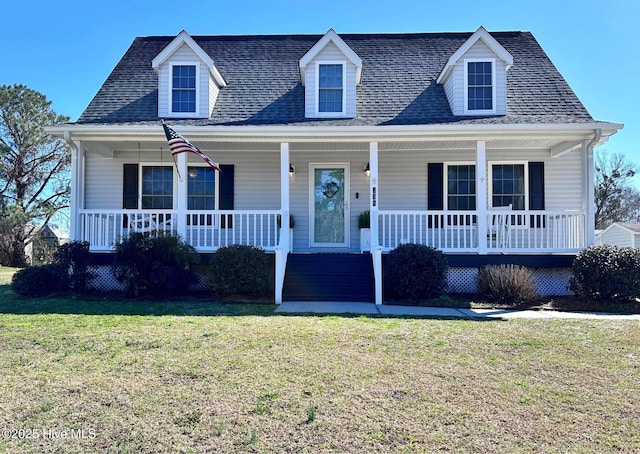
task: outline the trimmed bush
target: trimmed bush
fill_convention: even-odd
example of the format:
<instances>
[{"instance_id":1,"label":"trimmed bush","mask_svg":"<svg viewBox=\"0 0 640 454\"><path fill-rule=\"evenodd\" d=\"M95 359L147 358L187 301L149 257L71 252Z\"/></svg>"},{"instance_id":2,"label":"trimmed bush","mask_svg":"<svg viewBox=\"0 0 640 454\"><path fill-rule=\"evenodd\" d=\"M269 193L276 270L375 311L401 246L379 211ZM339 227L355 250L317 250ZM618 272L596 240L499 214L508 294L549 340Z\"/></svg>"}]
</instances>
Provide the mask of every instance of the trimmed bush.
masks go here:
<instances>
[{"instance_id":1,"label":"trimmed bush","mask_svg":"<svg viewBox=\"0 0 640 454\"><path fill-rule=\"evenodd\" d=\"M37 297L46 296L58 292L66 290L68 282L65 271L60 265L54 264L28 267L18 271L12 276L12 290L19 295L30 297Z\"/></svg>"},{"instance_id":2,"label":"trimmed bush","mask_svg":"<svg viewBox=\"0 0 640 454\"><path fill-rule=\"evenodd\" d=\"M179 237L169 234L160 233L157 237L151 237L139 232L132 232L129 237L116 244L116 255L112 271L117 281L124 284L126 295L136 297L145 291L155 296L166 296L186 293L190 286L198 282L198 278L192 267L199 262L199 256L193 247L183 242Z\"/></svg>"},{"instance_id":3,"label":"trimmed bush","mask_svg":"<svg viewBox=\"0 0 640 454\"><path fill-rule=\"evenodd\" d=\"M360 213L357 217L357 225L358 229L361 229L370 228L370 212L371 211L367 210L365 211Z\"/></svg>"},{"instance_id":4,"label":"trimmed bush","mask_svg":"<svg viewBox=\"0 0 640 454\"><path fill-rule=\"evenodd\" d=\"M599 245L585 249L579 253L574 261L572 269L573 274L570 280L570 289L579 296L588 297L600 300L628 300L640 297L640 250L633 248L608 245Z\"/></svg>"},{"instance_id":5,"label":"trimmed bush","mask_svg":"<svg viewBox=\"0 0 640 454\"><path fill-rule=\"evenodd\" d=\"M55 263L59 264L63 270L67 270L67 274L68 286L77 292L82 293L86 292L90 283L97 275L89 270L90 253L89 250L89 243L85 241L74 241L61 245L54 255Z\"/></svg>"},{"instance_id":6,"label":"trimmed bush","mask_svg":"<svg viewBox=\"0 0 640 454\"><path fill-rule=\"evenodd\" d=\"M384 277L384 288L388 297L399 299L408 299L415 302L420 300L436 298L441 296L446 285L446 278L448 266L446 258L442 252L432 247L415 244L402 244L388 254L385 262Z\"/></svg>"},{"instance_id":7,"label":"trimmed bush","mask_svg":"<svg viewBox=\"0 0 640 454\"><path fill-rule=\"evenodd\" d=\"M480 268L477 278L477 290L479 294L493 301L504 304L520 303L530 301L538 297L535 283L532 272L526 268L514 265L487 265Z\"/></svg>"},{"instance_id":8,"label":"trimmed bush","mask_svg":"<svg viewBox=\"0 0 640 454\"><path fill-rule=\"evenodd\" d=\"M217 291L225 295L234 294L246 295L258 297L268 295L274 291L273 287L274 279L271 261L265 251L256 247L240 245L231 245L217 250L213 257L209 271L209 278Z\"/></svg>"}]
</instances>

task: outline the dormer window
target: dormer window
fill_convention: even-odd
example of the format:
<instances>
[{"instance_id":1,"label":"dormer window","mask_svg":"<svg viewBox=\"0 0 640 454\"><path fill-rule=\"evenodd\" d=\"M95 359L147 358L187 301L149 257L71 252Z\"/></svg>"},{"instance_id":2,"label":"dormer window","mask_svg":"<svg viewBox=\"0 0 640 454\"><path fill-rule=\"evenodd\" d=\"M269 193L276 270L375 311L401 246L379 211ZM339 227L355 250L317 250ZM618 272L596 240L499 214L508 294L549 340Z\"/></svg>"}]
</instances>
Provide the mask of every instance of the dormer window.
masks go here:
<instances>
[{"instance_id":1,"label":"dormer window","mask_svg":"<svg viewBox=\"0 0 640 454\"><path fill-rule=\"evenodd\" d=\"M479 27L451 56L437 79L437 83L443 86L453 114L470 116L481 115L507 115L507 72L513 64L513 56L494 38L483 27Z\"/></svg>"},{"instance_id":2,"label":"dormer window","mask_svg":"<svg viewBox=\"0 0 640 454\"><path fill-rule=\"evenodd\" d=\"M172 113L196 113L198 109L197 106L197 95L196 91L198 76L198 64L181 65L172 65L171 108Z\"/></svg>"},{"instance_id":3,"label":"dormer window","mask_svg":"<svg viewBox=\"0 0 640 454\"><path fill-rule=\"evenodd\" d=\"M495 113L495 81L494 62L490 60L465 60L465 93L466 97L465 102L465 108L467 113L476 114Z\"/></svg>"},{"instance_id":4,"label":"dormer window","mask_svg":"<svg viewBox=\"0 0 640 454\"><path fill-rule=\"evenodd\" d=\"M345 115L345 62L318 62L316 67L317 71L317 112L319 116Z\"/></svg>"},{"instance_id":5,"label":"dormer window","mask_svg":"<svg viewBox=\"0 0 640 454\"><path fill-rule=\"evenodd\" d=\"M362 68L362 60L337 34L334 30L330 29L299 61L301 81L305 91L305 118L356 118L356 87L361 82Z\"/></svg>"}]
</instances>

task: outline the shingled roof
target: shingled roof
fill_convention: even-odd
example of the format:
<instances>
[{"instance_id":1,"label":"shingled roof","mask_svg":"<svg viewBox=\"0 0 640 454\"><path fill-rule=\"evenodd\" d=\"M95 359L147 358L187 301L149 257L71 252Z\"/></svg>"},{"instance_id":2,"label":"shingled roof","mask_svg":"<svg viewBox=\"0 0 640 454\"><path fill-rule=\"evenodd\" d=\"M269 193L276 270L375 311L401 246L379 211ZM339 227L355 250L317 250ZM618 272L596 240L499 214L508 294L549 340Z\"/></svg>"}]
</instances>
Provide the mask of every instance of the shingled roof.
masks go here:
<instances>
[{"instance_id":1,"label":"shingled roof","mask_svg":"<svg viewBox=\"0 0 640 454\"><path fill-rule=\"evenodd\" d=\"M322 36L318 35L199 36L192 37L212 58L227 84L220 92L211 117L207 119L175 121L171 122L199 125L389 125L464 123L577 123L594 121L530 32L493 32L492 36L513 56L514 62L507 74L507 116L469 117L453 116L443 87L435 82L451 55L470 37L471 33L373 34L340 34L341 38L363 59L362 81L357 88L356 118L326 120L306 119L304 113L304 88L301 83L298 61ZM76 123L83 124L145 123L158 121L158 77L150 62L174 37L137 37Z\"/></svg>"}]
</instances>

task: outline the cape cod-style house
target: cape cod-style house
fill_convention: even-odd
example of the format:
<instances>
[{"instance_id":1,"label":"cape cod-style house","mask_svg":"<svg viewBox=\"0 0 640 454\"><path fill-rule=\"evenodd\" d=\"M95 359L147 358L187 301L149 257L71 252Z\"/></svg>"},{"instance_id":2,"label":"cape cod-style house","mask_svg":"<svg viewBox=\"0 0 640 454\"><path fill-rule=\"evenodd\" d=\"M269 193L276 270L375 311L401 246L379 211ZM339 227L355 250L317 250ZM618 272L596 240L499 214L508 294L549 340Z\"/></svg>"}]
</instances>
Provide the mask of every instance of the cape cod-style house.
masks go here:
<instances>
[{"instance_id":1,"label":"cape cod-style house","mask_svg":"<svg viewBox=\"0 0 640 454\"><path fill-rule=\"evenodd\" d=\"M351 297L320 292L305 297L319 299L364 299L382 303L382 263L384 254L404 242L427 244L446 252L450 263L449 290L472 291L478 266L488 263L516 263L536 268L541 292L565 292L566 272L577 252L594 242L593 189L593 150L623 126L593 119L530 32L489 32L482 27L470 33L349 34L244 36L191 36L183 30L176 36L137 37L76 123L53 126L48 131L67 140L72 150L71 239L89 241L97 263L107 264L115 241L134 230L173 230L205 256L230 243L254 245L276 255L275 302L303 297L295 293L317 276L324 288L355 287L360 278L368 282ZM160 120L164 121L221 165L221 172L214 171L195 155L182 153L174 164ZM356 218L369 209L371 236L362 251ZM365 261L364 277L348 276L348 271L361 266L345 262L350 257ZM296 228L288 229L292 215Z\"/></svg>"}]
</instances>

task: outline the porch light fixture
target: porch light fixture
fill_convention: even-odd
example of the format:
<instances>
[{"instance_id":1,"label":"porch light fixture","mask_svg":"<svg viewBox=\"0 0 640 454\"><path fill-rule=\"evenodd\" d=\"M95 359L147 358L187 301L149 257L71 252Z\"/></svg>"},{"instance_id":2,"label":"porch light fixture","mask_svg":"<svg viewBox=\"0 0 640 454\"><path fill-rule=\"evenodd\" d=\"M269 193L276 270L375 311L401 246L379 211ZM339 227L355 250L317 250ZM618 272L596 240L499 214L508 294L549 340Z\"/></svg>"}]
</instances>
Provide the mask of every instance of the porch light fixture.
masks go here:
<instances>
[{"instance_id":1,"label":"porch light fixture","mask_svg":"<svg viewBox=\"0 0 640 454\"><path fill-rule=\"evenodd\" d=\"M295 174L295 167L290 164L289 169L289 176L292 180L294 178Z\"/></svg>"},{"instance_id":2,"label":"porch light fixture","mask_svg":"<svg viewBox=\"0 0 640 454\"><path fill-rule=\"evenodd\" d=\"M364 168L364 172L367 177L370 177L370 166L368 161Z\"/></svg>"}]
</instances>

